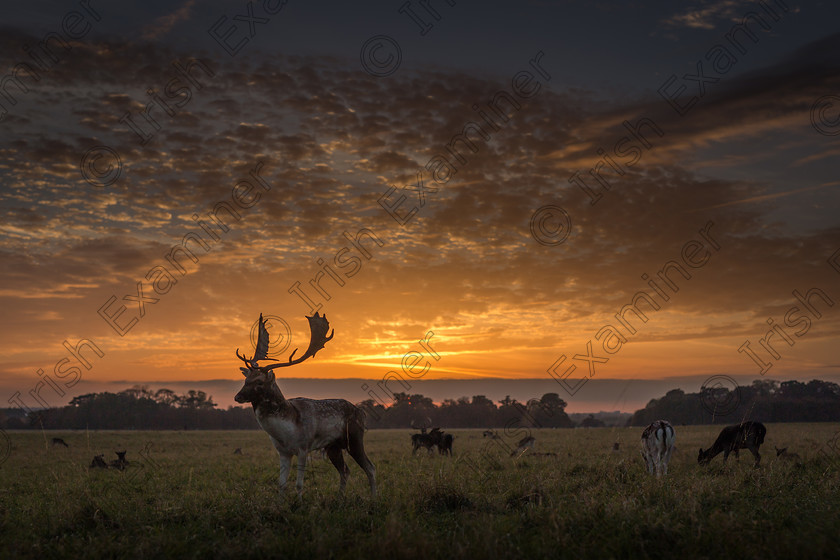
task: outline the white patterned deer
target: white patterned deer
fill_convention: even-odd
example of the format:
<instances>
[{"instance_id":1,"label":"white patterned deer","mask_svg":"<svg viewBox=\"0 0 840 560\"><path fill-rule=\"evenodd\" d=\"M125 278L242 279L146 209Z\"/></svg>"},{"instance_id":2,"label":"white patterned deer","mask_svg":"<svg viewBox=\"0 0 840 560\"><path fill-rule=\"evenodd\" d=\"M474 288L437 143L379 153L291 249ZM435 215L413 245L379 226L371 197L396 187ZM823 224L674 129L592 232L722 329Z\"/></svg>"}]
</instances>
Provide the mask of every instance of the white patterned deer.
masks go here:
<instances>
[{"instance_id":1,"label":"white patterned deer","mask_svg":"<svg viewBox=\"0 0 840 560\"><path fill-rule=\"evenodd\" d=\"M363 439L365 428L363 411L344 399L315 400L306 398L286 399L275 382L274 369L296 365L315 355L334 336L334 331L327 337L329 326L327 319L316 312L314 316L308 317L311 333L310 346L300 358L293 359L297 350L293 351L288 362L259 366L258 361L267 359L269 337L262 315L260 315L258 341L254 356L249 359L240 354L237 348L236 355L248 366L240 368L246 379L244 385L235 397L236 402L252 404L258 423L268 435L279 455L281 467L279 480L282 494L285 489L291 466L291 456L297 456L297 478L296 487L298 495L302 494L307 455L310 451L325 449L328 457L340 474L340 492L344 490L349 471L344 461L343 452L345 448L367 475L372 496L376 497L375 467L365 453Z\"/></svg>"},{"instance_id":2,"label":"white patterned deer","mask_svg":"<svg viewBox=\"0 0 840 560\"><path fill-rule=\"evenodd\" d=\"M657 420L648 426L643 432L641 439L642 451L642 455L644 459L649 473L654 474L658 477L667 473L668 465L672 453L674 449L675 435L674 429L669 422L662 420Z\"/></svg>"}]
</instances>

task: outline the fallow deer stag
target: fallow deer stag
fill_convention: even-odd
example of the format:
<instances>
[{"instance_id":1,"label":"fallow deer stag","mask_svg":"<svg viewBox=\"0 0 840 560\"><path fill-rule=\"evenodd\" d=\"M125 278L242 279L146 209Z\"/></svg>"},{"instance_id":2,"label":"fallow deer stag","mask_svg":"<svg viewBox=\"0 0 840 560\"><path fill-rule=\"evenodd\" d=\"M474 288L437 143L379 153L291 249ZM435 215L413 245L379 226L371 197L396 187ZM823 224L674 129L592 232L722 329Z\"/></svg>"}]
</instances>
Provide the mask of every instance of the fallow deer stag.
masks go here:
<instances>
[{"instance_id":1,"label":"fallow deer stag","mask_svg":"<svg viewBox=\"0 0 840 560\"><path fill-rule=\"evenodd\" d=\"M667 470L671 455L674 449L675 435L674 429L669 422L662 420L657 420L648 426L643 432L641 437L642 455L645 461L649 473L654 474L658 477L664 474L667 475Z\"/></svg>"},{"instance_id":2,"label":"fallow deer stag","mask_svg":"<svg viewBox=\"0 0 840 560\"><path fill-rule=\"evenodd\" d=\"M717 454L724 452L724 461L725 463L730 453L734 452L737 460L739 449L748 449L755 458L755 467L759 466L760 460L759 447L763 443L766 432L765 426L759 422L748 421L738 425L727 426L721 432L711 448L707 450L700 449L698 457L698 464L708 464Z\"/></svg>"},{"instance_id":3,"label":"fallow deer stag","mask_svg":"<svg viewBox=\"0 0 840 560\"><path fill-rule=\"evenodd\" d=\"M294 359L297 348L290 356L288 362L259 366L258 361L267 359L269 337L261 314L259 320L258 341L253 358L245 358L237 349L236 354L247 366L240 368L246 379L244 385L235 397L235 402L252 404L258 423L268 435L279 455L281 466L279 481L282 494L286 486L293 454L297 456L297 494L302 494L307 455L312 450L326 449L327 456L340 474L340 492L344 490L349 471L344 461L342 450L346 449L368 476L372 497L376 497L375 467L365 454L363 440L365 428L363 411L344 399L315 400L306 398L286 399L276 384L273 369L296 365L315 355L334 336L334 331L328 337L329 323L325 317L316 312L314 316L307 316L311 332L310 345L301 357Z\"/></svg>"}]
</instances>

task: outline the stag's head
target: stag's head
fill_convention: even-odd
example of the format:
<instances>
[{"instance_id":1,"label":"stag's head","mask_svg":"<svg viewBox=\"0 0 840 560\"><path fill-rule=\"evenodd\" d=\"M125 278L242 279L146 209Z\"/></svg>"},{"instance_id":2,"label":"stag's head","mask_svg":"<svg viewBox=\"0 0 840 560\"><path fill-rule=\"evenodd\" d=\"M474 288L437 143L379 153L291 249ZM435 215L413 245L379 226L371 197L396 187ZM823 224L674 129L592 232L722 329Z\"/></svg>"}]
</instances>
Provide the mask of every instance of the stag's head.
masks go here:
<instances>
[{"instance_id":1,"label":"stag's head","mask_svg":"<svg viewBox=\"0 0 840 560\"><path fill-rule=\"evenodd\" d=\"M258 403L270 390L275 381L275 377L274 373L270 371L265 372L258 370L246 370L246 368L240 368L251 373L246 373L246 379L242 388L233 399L238 403Z\"/></svg>"},{"instance_id":2,"label":"stag's head","mask_svg":"<svg viewBox=\"0 0 840 560\"><path fill-rule=\"evenodd\" d=\"M265 360L274 360L267 357L269 345L269 337L262 314L259 319L258 338L254 356L251 358L247 358L236 350L236 356L244 362L247 367L239 367L246 379L244 386L235 397L235 401L241 403L249 402L255 403L274 385L275 379L273 369L281 367L287 367L298 364L315 355L334 335L334 330L328 337L329 325L327 318L316 312L314 316L306 316L309 322L311 334L309 346L303 355L294 360L297 349L293 351L289 358L288 362L281 362L260 366L258 361Z\"/></svg>"},{"instance_id":3,"label":"stag's head","mask_svg":"<svg viewBox=\"0 0 840 560\"><path fill-rule=\"evenodd\" d=\"M708 464L711 460L711 448L709 451L705 451L700 447L698 458L698 464L703 465Z\"/></svg>"}]
</instances>

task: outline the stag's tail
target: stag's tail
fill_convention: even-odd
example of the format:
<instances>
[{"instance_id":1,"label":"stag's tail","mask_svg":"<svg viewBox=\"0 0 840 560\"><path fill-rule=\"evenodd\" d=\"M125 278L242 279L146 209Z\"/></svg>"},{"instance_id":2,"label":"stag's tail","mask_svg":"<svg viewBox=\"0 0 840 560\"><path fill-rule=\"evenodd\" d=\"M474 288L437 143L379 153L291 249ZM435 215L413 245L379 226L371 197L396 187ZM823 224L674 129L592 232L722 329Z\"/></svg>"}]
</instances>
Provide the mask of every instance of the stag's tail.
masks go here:
<instances>
[{"instance_id":1,"label":"stag's tail","mask_svg":"<svg viewBox=\"0 0 840 560\"><path fill-rule=\"evenodd\" d=\"M366 412L362 408L358 407L354 407L355 409L353 414L350 419L350 421L356 423L363 432L366 428Z\"/></svg>"},{"instance_id":2,"label":"stag's tail","mask_svg":"<svg viewBox=\"0 0 840 560\"><path fill-rule=\"evenodd\" d=\"M362 437L366 429L366 414L364 410L357 406L350 404L351 409L346 413L345 436L345 441L348 446L356 439Z\"/></svg>"},{"instance_id":3,"label":"stag's tail","mask_svg":"<svg viewBox=\"0 0 840 560\"><path fill-rule=\"evenodd\" d=\"M662 448L662 454L666 453L668 449L673 447L675 440L675 432L673 428L670 424L662 426L662 438L661 442Z\"/></svg>"}]
</instances>

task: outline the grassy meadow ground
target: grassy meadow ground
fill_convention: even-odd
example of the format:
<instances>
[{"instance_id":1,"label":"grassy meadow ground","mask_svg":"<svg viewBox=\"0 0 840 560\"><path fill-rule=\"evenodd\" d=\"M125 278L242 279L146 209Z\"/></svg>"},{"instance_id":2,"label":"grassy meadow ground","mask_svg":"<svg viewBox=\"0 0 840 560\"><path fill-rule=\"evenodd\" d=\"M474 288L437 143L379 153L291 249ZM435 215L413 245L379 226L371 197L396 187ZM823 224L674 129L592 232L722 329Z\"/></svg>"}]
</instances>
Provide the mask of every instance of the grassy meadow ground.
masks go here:
<instances>
[{"instance_id":1,"label":"grassy meadow ground","mask_svg":"<svg viewBox=\"0 0 840 560\"><path fill-rule=\"evenodd\" d=\"M645 473L639 452L640 428L533 430L538 445L516 461L501 449L522 437L521 432L495 443L482 438L480 430L456 430L453 459L411 453L408 430L369 431L366 435L367 450L378 471L380 498L372 503L364 473L347 455L352 474L344 497L338 496L338 475L328 461L310 458L303 499L294 495L294 470L284 500L278 494L276 455L266 435L260 431L186 432L11 432L11 455L0 468L0 554L4 558L106 557L291 558L456 558L652 558L663 557L750 558L827 558L840 556L840 456L828 445L840 427L835 424L769 424L760 469L753 469L749 452L723 466L721 454L706 468L696 464L697 449L711 445L721 426L677 427L677 445L668 476L659 480ZM93 454L103 453L109 462L125 447L130 465L125 471L88 469ZM774 444L802 455L802 464L776 459ZM47 445L54 435L64 438L70 448Z\"/></svg>"}]
</instances>

